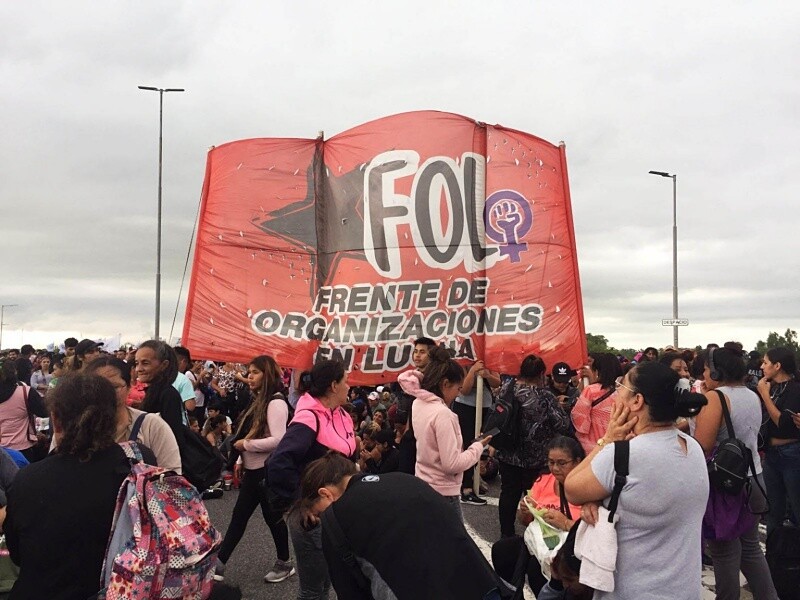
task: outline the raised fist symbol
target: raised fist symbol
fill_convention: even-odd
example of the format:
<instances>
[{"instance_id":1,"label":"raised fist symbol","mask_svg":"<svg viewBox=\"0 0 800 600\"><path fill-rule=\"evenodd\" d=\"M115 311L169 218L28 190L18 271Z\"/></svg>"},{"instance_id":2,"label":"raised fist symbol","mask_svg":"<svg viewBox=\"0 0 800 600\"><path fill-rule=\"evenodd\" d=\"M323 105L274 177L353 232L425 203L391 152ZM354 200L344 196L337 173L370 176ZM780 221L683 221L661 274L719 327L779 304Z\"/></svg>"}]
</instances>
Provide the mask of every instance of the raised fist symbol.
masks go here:
<instances>
[{"instance_id":1,"label":"raised fist symbol","mask_svg":"<svg viewBox=\"0 0 800 600\"><path fill-rule=\"evenodd\" d=\"M516 203L507 201L497 203L492 209L494 220L498 227L503 230L505 237L506 244L517 244L517 238L516 231L522 220L522 216Z\"/></svg>"}]
</instances>

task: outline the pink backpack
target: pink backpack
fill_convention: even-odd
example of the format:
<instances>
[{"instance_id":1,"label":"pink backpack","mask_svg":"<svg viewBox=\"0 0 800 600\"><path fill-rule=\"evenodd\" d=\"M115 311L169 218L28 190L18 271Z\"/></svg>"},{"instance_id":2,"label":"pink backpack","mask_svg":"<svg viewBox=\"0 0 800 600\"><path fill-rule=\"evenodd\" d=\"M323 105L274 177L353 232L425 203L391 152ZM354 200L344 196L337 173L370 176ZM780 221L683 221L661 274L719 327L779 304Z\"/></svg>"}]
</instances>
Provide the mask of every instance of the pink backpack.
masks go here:
<instances>
[{"instance_id":1,"label":"pink backpack","mask_svg":"<svg viewBox=\"0 0 800 600\"><path fill-rule=\"evenodd\" d=\"M210 596L217 553L222 538L212 525L199 493L185 478L170 471L145 464L136 442L122 442L121 446L131 462L131 471L120 487L102 574L100 599L111 600L157 600L166 599L205 600Z\"/></svg>"}]
</instances>

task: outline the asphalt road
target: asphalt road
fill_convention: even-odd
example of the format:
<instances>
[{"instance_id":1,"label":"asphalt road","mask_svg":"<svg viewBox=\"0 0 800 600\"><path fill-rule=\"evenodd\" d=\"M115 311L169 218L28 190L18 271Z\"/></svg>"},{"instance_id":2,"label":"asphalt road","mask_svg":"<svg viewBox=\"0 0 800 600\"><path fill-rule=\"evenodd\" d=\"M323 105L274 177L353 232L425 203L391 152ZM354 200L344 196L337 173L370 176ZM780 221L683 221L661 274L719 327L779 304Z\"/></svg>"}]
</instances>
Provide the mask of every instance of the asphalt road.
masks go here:
<instances>
[{"instance_id":1,"label":"asphalt road","mask_svg":"<svg viewBox=\"0 0 800 600\"><path fill-rule=\"evenodd\" d=\"M270 569L276 558L274 543L258 508L250 521L245 535L229 561L226 570L226 583L238 586L243 593L243 600L290 600L297 597L297 575L277 584L264 583L263 577ZM492 543L499 538L499 525L497 511L497 499L499 495L499 481L490 482L487 498L490 504L481 507L461 504L467 529L487 556ZM207 501L207 506L213 522L221 533L225 533L238 492L234 490L225 493L221 499ZM703 573L704 592L703 600L713 600L713 571L707 567ZM752 596L747 589L742 588L741 600L751 600ZM525 591L527 600L534 598L529 589ZM522 534L522 528L517 524L518 533ZM331 599L337 598L332 590Z\"/></svg>"}]
</instances>

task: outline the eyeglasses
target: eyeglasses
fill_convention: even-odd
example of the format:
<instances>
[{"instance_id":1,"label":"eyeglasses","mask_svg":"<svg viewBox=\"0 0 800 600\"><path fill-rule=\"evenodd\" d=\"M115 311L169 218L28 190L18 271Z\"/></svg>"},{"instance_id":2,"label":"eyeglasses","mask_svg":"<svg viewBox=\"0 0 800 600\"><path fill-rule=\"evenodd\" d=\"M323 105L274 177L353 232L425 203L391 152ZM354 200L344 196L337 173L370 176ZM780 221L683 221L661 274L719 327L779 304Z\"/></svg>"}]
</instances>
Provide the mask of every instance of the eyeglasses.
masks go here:
<instances>
[{"instance_id":1,"label":"eyeglasses","mask_svg":"<svg viewBox=\"0 0 800 600\"><path fill-rule=\"evenodd\" d=\"M624 384L623 384L621 380L617 380L615 383L615 388L617 391L621 387L626 389L630 391L631 393L635 394L639 393L636 390Z\"/></svg>"},{"instance_id":2,"label":"eyeglasses","mask_svg":"<svg viewBox=\"0 0 800 600\"><path fill-rule=\"evenodd\" d=\"M574 462L574 458L573 460L557 460L559 461L548 460L547 463L549 468L552 469L556 467L560 470L564 469L568 465Z\"/></svg>"}]
</instances>

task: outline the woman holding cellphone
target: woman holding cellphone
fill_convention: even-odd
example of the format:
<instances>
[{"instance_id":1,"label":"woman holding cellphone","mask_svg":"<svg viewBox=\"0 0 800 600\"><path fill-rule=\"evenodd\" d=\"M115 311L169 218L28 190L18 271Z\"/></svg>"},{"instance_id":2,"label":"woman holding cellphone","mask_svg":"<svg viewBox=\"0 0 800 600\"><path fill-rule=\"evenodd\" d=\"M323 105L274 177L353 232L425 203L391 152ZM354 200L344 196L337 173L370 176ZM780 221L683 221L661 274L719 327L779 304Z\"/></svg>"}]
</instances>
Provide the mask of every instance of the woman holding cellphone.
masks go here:
<instances>
[{"instance_id":1,"label":"woman holding cellphone","mask_svg":"<svg viewBox=\"0 0 800 600\"><path fill-rule=\"evenodd\" d=\"M796 378L797 367L794 352L784 347L777 347L767 351L762 364L764 376L758 383L758 394L769 417L765 424L766 430L765 441L767 445L763 467L763 471L767 494L770 501L770 509L767 525L768 534L781 525L786 511L787 498L793 509L793 518L798 520L800 511L800 427L800 383Z\"/></svg>"}]
</instances>

